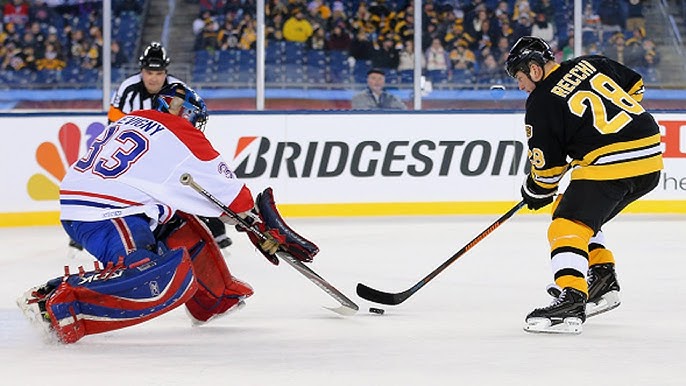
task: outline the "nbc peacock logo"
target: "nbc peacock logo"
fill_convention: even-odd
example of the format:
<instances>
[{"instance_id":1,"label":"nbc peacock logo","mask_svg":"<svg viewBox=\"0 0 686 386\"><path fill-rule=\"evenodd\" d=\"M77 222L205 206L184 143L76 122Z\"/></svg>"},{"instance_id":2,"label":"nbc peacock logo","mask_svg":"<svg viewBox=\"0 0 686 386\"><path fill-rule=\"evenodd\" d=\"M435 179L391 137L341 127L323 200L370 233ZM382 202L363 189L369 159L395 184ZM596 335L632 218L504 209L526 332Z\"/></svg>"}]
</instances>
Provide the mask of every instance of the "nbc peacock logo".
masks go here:
<instances>
[{"instance_id":1,"label":"nbc peacock logo","mask_svg":"<svg viewBox=\"0 0 686 386\"><path fill-rule=\"evenodd\" d=\"M75 123L67 122L60 127L58 135L58 144L51 142L43 142L36 148L36 159L43 172L32 175L27 182L27 190L30 197L38 201L59 200L59 185L66 173L67 168L77 161L81 150L82 131ZM101 122L94 122L89 124L85 132L87 148L103 131L105 127Z\"/></svg>"}]
</instances>

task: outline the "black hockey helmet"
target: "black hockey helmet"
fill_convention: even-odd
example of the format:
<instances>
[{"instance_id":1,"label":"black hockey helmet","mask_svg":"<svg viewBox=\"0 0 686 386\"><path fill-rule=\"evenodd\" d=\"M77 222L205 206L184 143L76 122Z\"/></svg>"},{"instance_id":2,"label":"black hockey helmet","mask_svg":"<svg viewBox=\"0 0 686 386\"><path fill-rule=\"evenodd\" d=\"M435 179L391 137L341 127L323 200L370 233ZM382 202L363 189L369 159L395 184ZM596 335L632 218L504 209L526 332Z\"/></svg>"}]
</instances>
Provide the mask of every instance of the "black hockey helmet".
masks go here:
<instances>
[{"instance_id":1,"label":"black hockey helmet","mask_svg":"<svg viewBox=\"0 0 686 386\"><path fill-rule=\"evenodd\" d=\"M165 70L170 63L170 58L167 56L165 48L159 42L153 41L146 47L143 53L139 58L140 65L142 69L157 70Z\"/></svg>"},{"instance_id":2,"label":"black hockey helmet","mask_svg":"<svg viewBox=\"0 0 686 386\"><path fill-rule=\"evenodd\" d=\"M519 39L510 50L506 63L506 70L509 76L514 77L517 72L521 71L527 74L529 73L528 64L530 61L534 61L542 67L546 62L554 60L554 56L551 48L545 40L534 36L524 36Z\"/></svg>"},{"instance_id":3,"label":"black hockey helmet","mask_svg":"<svg viewBox=\"0 0 686 386\"><path fill-rule=\"evenodd\" d=\"M206 123L209 117L206 104L200 96L193 90L182 83L176 82L163 87L157 95L153 103L153 109L171 114L170 110L180 110L175 114L187 120L199 130L204 131Z\"/></svg>"}]
</instances>

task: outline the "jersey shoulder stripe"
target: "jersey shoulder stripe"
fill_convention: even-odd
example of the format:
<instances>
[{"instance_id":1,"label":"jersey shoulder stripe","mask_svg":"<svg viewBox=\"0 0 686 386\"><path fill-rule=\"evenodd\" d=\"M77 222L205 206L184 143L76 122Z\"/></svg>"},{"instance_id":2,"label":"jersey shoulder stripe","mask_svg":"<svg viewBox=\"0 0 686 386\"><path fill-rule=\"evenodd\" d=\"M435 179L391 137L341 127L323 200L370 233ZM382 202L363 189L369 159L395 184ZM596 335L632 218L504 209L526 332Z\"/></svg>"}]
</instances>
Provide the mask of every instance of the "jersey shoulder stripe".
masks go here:
<instances>
[{"instance_id":1,"label":"jersey shoulder stripe","mask_svg":"<svg viewBox=\"0 0 686 386\"><path fill-rule=\"evenodd\" d=\"M174 115L153 110L139 110L130 114L160 122L184 144L195 157L202 161L209 161L218 157L219 153L214 149L209 141L200 130L196 128L189 122L185 119Z\"/></svg>"}]
</instances>

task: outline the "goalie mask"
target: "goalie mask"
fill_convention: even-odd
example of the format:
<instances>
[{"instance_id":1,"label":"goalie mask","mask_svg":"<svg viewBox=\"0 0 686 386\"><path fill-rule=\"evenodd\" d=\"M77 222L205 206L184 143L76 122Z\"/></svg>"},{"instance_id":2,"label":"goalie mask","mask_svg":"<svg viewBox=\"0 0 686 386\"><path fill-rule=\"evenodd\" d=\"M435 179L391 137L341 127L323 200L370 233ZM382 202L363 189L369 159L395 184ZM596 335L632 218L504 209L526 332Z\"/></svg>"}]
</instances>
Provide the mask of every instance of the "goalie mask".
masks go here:
<instances>
[{"instance_id":1,"label":"goalie mask","mask_svg":"<svg viewBox=\"0 0 686 386\"><path fill-rule=\"evenodd\" d=\"M158 42L151 42L145 49L143 53L139 58L141 69L156 70L165 70L170 63L170 58L167 56L165 48Z\"/></svg>"},{"instance_id":2,"label":"goalie mask","mask_svg":"<svg viewBox=\"0 0 686 386\"><path fill-rule=\"evenodd\" d=\"M208 114L206 105L200 96L190 88L181 83L173 83L164 87L157 95L154 102L153 109L179 116L187 120L199 130L204 131L206 123L208 119Z\"/></svg>"},{"instance_id":3,"label":"goalie mask","mask_svg":"<svg viewBox=\"0 0 686 386\"><path fill-rule=\"evenodd\" d=\"M529 77L529 62L533 61L543 67L546 62L554 60L554 56L550 47L546 41L538 37L530 36L524 36L517 41L510 51L506 63L506 70L509 76L514 78L517 72L521 71Z\"/></svg>"}]
</instances>

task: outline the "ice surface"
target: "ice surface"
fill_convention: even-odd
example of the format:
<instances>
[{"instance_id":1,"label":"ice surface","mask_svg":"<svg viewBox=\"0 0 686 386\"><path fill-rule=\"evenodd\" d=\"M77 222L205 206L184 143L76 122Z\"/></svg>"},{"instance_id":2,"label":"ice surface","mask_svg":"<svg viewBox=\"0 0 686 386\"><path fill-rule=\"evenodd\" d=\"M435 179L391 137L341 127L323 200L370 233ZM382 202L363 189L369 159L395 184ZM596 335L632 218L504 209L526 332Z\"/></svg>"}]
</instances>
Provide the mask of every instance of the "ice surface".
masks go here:
<instances>
[{"instance_id":1,"label":"ice surface","mask_svg":"<svg viewBox=\"0 0 686 386\"><path fill-rule=\"evenodd\" d=\"M498 216L343 219L290 219L290 225L319 244L321 250L311 267L359 304L362 311L353 317L340 317L320 307L338 304L286 264L274 267L255 251L243 234L228 231L234 242L227 259L232 273L254 286L255 294L244 309L202 327L192 327L182 307L146 323L126 329L87 337L70 346L45 344L16 308L15 299L28 288L61 274L64 265L92 267L92 258L86 254L67 259L67 237L59 227L0 228L3 250L0 260L0 366L5 385L267 385L610 385L685 385L686 368L686 293L683 280L686 264L683 245L685 217L621 216L606 226L605 233L617 259L622 305L613 311L587 321L580 336L531 335L522 331L523 318L529 311L550 301L544 287L551 281L546 233L548 220L545 216L516 215L400 306L378 306L358 298L354 292L357 281L381 290L395 292L407 289L437 267L491 223ZM370 305L386 309L385 315L368 314Z\"/></svg>"}]
</instances>

